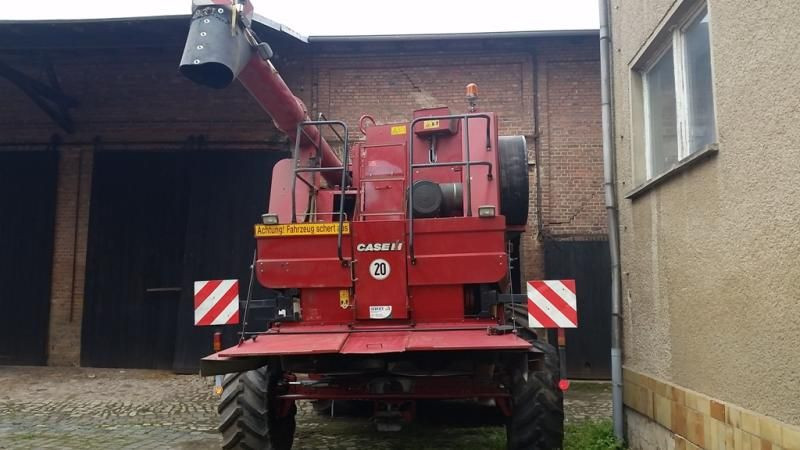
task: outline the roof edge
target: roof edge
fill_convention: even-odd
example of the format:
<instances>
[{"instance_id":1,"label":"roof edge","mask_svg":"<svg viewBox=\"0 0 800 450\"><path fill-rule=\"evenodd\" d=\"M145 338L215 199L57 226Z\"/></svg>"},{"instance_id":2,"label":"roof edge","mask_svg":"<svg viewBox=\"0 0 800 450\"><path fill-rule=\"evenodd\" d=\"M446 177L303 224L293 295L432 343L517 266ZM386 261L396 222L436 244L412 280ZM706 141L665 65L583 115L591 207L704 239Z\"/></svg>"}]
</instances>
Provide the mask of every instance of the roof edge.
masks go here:
<instances>
[{"instance_id":1,"label":"roof edge","mask_svg":"<svg viewBox=\"0 0 800 450\"><path fill-rule=\"evenodd\" d=\"M185 14L179 14L148 16L113 17L87 18L51 19L0 19L0 24L57 24L80 23L118 22L143 21L154 20L152 21L163 20L174 20L184 18L189 19L192 15L187 13Z\"/></svg>"},{"instance_id":2,"label":"roof edge","mask_svg":"<svg viewBox=\"0 0 800 450\"><path fill-rule=\"evenodd\" d=\"M287 26L280 23L272 20L268 18L257 13L254 13L253 19L254 21L274 30L282 32L304 43L309 43L309 38L292 29Z\"/></svg>"},{"instance_id":3,"label":"roof edge","mask_svg":"<svg viewBox=\"0 0 800 450\"><path fill-rule=\"evenodd\" d=\"M254 22L271 29L285 34L305 43L363 42L441 40L515 38L556 37L599 36L599 29L574 29L522 31L480 32L450 33L396 34L378 35L318 35L305 36L287 26L256 13L253 18ZM176 14L170 15L99 18L67 19L15 20L6 20L0 19L0 24L57 24L80 23L123 22L174 20L184 18L188 19L191 14Z\"/></svg>"},{"instance_id":4,"label":"roof edge","mask_svg":"<svg viewBox=\"0 0 800 450\"><path fill-rule=\"evenodd\" d=\"M62 19L52 19L12 20L0 19L0 25L7 24L51 24L56 25L60 24L81 23L133 22L142 21L164 21L185 19L188 22L192 15L187 13L185 14L179 14L148 16L98 18ZM255 13L253 18L254 22L258 23L266 27L286 34L304 43L308 43L308 38L285 25Z\"/></svg>"},{"instance_id":5,"label":"roof edge","mask_svg":"<svg viewBox=\"0 0 800 450\"><path fill-rule=\"evenodd\" d=\"M384 35L342 35L316 36L312 35L307 38L307 42L312 43L358 42L401 41L438 40L496 38L515 38L548 37L593 36L599 36L599 29L578 29L576 30L550 30L528 31L488 32L460 33L450 33L408 34Z\"/></svg>"}]
</instances>

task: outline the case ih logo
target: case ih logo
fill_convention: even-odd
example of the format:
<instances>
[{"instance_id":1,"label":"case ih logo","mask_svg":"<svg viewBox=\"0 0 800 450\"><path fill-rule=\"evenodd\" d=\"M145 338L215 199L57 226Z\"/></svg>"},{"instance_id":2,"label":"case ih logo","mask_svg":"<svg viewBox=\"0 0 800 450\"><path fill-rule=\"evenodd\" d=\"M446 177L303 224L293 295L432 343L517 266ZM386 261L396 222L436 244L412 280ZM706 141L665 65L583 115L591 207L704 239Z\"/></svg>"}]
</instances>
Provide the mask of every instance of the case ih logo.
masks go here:
<instances>
[{"instance_id":1,"label":"case ih logo","mask_svg":"<svg viewBox=\"0 0 800 450\"><path fill-rule=\"evenodd\" d=\"M403 246L403 241L394 241L396 242L376 243L361 243L356 246L357 251L364 252L393 251L398 251L402 250Z\"/></svg>"}]
</instances>

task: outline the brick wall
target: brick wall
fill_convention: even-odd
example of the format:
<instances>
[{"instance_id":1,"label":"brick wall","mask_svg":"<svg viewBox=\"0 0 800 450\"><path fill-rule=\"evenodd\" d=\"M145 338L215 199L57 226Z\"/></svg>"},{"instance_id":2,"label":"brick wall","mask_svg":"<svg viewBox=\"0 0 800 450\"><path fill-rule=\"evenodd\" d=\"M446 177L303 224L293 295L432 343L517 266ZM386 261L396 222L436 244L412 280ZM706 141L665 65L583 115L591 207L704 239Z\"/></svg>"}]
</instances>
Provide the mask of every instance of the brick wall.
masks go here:
<instances>
[{"instance_id":1,"label":"brick wall","mask_svg":"<svg viewBox=\"0 0 800 450\"><path fill-rule=\"evenodd\" d=\"M544 278L544 256L541 240L545 238L566 239L603 239L607 233L602 184L603 176L598 43L595 38L545 39L535 50L536 100L538 119L536 142L539 152L540 220L537 216L536 171L531 171L530 181L531 185L529 231L522 239L522 254L526 279Z\"/></svg>"},{"instance_id":2,"label":"brick wall","mask_svg":"<svg viewBox=\"0 0 800 450\"><path fill-rule=\"evenodd\" d=\"M525 135L529 149L529 168L531 188L529 230L523 237L523 279L534 279L544 277L543 254L540 239L546 236L558 238L592 238L606 236L606 220L603 206L599 66L596 37L481 41L448 41L398 44L392 43L329 44L322 46L310 63L313 68L310 109L350 123L351 138L360 139L356 124L361 114L370 114L380 123L408 120L413 110L426 107L448 105L454 113L465 111L464 86L471 82L478 83L480 94L479 109L497 112L500 119L499 130L501 135ZM538 144L540 153L542 234L537 216L536 177L534 150ZM534 107L540 123L535 127Z\"/></svg>"},{"instance_id":3,"label":"brick wall","mask_svg":"<svg viewBox=\"0 0 800 450\"><path fill-rule=\"evenodd\" d=\"M313 114L324 112L328 118L343 119L349 124L353 138L360 138L356 122L362 113L372 114L378 122L407 121L414 109L447 104L453 112L465 111L464 86L473 81L480 86L479 108L499 113L501 135L522 134L528 140L531 189L529 230L523 237L523 279L542 278L544 269L540 238L600 237L605 234L605 215L602 204L602 167L597 40L594 36L569 38L489 39L370 43L318 44L300 49L276 47L278 70ZM50 331L50 364L77 364L79 360L83 283L92 165L91 142L97 137L127 149L159 148L157 142L182 142L192 135L204 135L209 142L270 142L260 148L283 146L286 138L276 134L271 122L238 83L219 92L199 87L182 78L176 69L183 43L153 49L75 50L54 52L51 56L64 92L77 98L81 105L72 112L78 132L67 137L23 93L0 78L3 106L0 110L0 143L46 142L53 133L63 134L65 143L59 170ZM3 61L42 80L38 59L21 54L5 55ZM537 214L535 150L540 152L541 211ZM78 147L84 150L82 177L78 180ZM76 275L73 281L73 249L77 249ZM74 246L75 222L78 226L78 246ZM80 181L81 198L77 200L77 186Z\"/></svg>"},{"instance_id":4,"label":"brick wall","mask_svg":"<svg viewBox=\"0 0 800 450\"><path fill-rule=\"evenodd\" d=\"M60 149L56 198L54 246L52 265L50 318L49 326L48 365L78 365L80 360L80 344L88 231L90 196L93 154L92 148L75 147Z\"/></svg>"}]
</instances>

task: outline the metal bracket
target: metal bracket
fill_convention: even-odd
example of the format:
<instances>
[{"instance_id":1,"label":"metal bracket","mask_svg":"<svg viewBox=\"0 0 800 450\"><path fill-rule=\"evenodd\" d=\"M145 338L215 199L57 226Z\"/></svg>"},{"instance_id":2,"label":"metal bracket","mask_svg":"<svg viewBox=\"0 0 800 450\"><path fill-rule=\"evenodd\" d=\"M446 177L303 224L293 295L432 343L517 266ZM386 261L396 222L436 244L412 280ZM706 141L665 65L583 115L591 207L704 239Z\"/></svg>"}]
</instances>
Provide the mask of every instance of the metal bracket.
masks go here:
<instances>
[{"instance_id":1,"label":"metal bracket","mask_svg":"<svg viewBox=\"0 0 800 450\"><path fill-rule=\"evenodd\" d=\"M62 129L69 134L74 134L75 126L70 114L69 109L77 107L79 103L75 98L66 95L62 90L51 61L45 58L42 62L48 79L49 85L33 78L22 72L15 69L4 63L0 62L0 76L8 80L19 88Z\"/></svg>"},{"instance_id":2,"label":"metal bracket","mask_svg":"<svg viewBox=\"0 0 800 450\"><path fill-rule=\"evenodd\" d=\"M478 315L481 317L490 317L491 313L490 310L492 306L500 304L510 304L514 303L525 304L527 301L527 295L523 294L509 294L499 293L493 290L480 291L480 300L481 310Z\"/></svg>"}]
</instances>

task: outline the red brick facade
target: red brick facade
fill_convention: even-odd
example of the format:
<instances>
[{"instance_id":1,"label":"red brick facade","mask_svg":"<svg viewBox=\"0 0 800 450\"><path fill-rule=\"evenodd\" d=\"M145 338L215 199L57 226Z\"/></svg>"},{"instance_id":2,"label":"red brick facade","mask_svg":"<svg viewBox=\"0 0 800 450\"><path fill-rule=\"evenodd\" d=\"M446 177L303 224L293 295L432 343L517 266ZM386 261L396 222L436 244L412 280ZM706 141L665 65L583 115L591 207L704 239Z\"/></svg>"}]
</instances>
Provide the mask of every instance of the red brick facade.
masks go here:
<instances>
[{"instance_id":1,"label":"red brick facade","mask_svg":"<svg viewBox=\"0 0 800 450\"><path fill-rule=\"evenodd\" d=\"M526 280L543 276L542 237L602 237L607 230L603 205L598 46L596 36L504 38L372 43L367 42L299 44L304 50L276 61L280 72L312 112L348 122L352 139L361 137L356 125L360 114L371 114L378 122L407 121L415 108L446 105L454 112L465 111L464 86L472 81L480 88L479 109L499 112L501 135L522 134L528 139L531 188L529 230L523 238L523 275ZM78 132L67 137L23 93L1 78L3 106L0 110L0 144L46 142L54 132L63 136L59 167L51 302L49 363L58 365L79 363L82 295L91 186L93 139L114 143L114 148L157 149L156 142L172 142L176 148L191 135L203 135L210 142L244 142L269 141L274 148L284 142L260 108L238 84L218 92L195 86L176 73L182 43L175 42L160 49L69 50L51 55L63 90L81 102L73 113ZM38 77L34 58L19 53L3 61ZM535 153L538 149L541 192L537 195ZM78 179L80 150L84 156ZM74 260L76 279L72 279Z\"/></svg>"},{"instance_id":2,"label":"red brick facade","mask_svg":"<svg viewBox=\"0 0 800 450\"><path fill-rule=\"evenodd\" d=\"M500 114L500 135L524 135L528 141L531 185L529 232L523 238L523 274L525 279L541 278L543 274L543 256L539 242L543 237L566 238L603 238L606 233L606 216L603 208L601 127L599 99L599 64L596 38L555 38L492 42L464 41L396 45L388 43L327 45L313 59L313 77L310 108L346 121L351 127L351 138L361 137L354 125L362 114L369 113L379 122L406 121L411 110L447 104L453 112L463 112L466 107L463 87L470 82L478 83L480 93L479 108ZM535 155L536 145L540 153L541 199L541 228L537 215Z\"/></svg>"}]
</instances>

